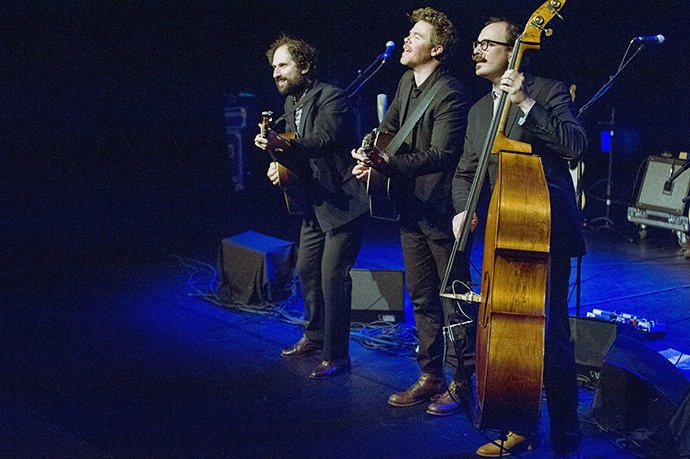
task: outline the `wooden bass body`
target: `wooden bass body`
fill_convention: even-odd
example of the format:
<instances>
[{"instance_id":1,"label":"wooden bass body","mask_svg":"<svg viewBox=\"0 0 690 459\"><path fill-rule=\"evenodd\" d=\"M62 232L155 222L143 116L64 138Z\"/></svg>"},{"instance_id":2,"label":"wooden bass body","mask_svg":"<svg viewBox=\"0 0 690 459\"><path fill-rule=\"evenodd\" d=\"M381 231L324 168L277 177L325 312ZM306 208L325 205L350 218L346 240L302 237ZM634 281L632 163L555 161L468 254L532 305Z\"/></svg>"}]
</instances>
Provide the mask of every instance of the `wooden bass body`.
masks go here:
<instances>
[{"instance_id":1,"label":"wooden bass body","mask_svg":"<svg viewBox=\"0 0 690 459\"><path fill-rule=\"evenodd\" d=\"M550 215L549 195L540 157L522 154L501 152L497 181L490 201L486 227L480 307L477 328L476 370L477 392L477 423L480 427L504 431L537 432L542 390L545 326L545 309L549 263Z\"/></svg>"}]
</instances>

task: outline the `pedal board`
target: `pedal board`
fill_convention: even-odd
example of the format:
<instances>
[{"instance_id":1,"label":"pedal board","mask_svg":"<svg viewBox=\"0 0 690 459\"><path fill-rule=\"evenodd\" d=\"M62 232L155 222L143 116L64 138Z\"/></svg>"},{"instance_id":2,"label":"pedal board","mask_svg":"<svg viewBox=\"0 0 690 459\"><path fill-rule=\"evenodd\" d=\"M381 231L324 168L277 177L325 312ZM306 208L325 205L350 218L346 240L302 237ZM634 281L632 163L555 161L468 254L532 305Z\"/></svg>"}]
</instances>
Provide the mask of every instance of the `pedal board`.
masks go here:
<instances>
[{"instance_id":1,"label":"pedal board","mask_svg":"<svg viewBox=\"0 0 690 459\"><path fill-rule=\"evenodd\" d=\"M608 311L597 309L591 311L586 313L586 317L608 321L630 327L641 332L647 337L651 339L661 338L666 335L666 325L657 321L639 317L631 314Z\"/></svg>"}]
</instances>

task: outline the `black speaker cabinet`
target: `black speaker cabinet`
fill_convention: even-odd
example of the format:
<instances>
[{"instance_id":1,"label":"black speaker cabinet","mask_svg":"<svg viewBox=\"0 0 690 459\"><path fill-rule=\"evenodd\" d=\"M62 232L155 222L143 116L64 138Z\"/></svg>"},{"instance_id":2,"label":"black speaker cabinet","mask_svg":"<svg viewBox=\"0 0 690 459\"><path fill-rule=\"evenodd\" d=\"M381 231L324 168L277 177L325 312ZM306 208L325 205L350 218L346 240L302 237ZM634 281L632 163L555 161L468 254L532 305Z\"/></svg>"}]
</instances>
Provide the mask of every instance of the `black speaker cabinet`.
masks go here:
<instances>
[{"instance_id":1,"label":"black speaker cabinet","mask_svg":"<svg viewBox=\"0 0 690 459\"><path fill-rule=\"evenodd\" d=\"M647 161L643 182L639 190L635 207L670 213L674 215L683 215L686 205L683 201L690 190L690 169L684 172L670 184L665 183L685 162L677 159L654 156L650 156Z\"/></svg>"},{"instance_id":2,"label":"black speaker cabinet","mask_svg":"<svg viewBox=\"0 0 690 459\"><path fill-rule=\"evenodd\" d=\"M352 293L352 314L353 320L363 321L367 322L387 318L400 322L404 320L404 271L398 270L379 270L354 268L350 272L353 284Z\"/></svg>"},{"instance_id":3,"label":"black speaker cabinet","mask_svg":"<svg viewBox=\"0 0 690 459\"><path fill-rule=\"evenodd\" d=\"M684 375L660 354L640 342L625 336L619 336L604 359L599 383L592 407L592 414L597 423L608 430L623 433L631 432L641 428L650 428L662 425L669 420L683 400L688 390L689 384Z\"/></svg>"},{"instance_id":4,"label":"black speaker cabinet","mask_svg":"<svg viewBox=\"0 0 690 459\"><path fill-rule=\"evenodd\" d=\"M617 338L618 332L617 324L598 319L581 317L570 317L571 339L574 345L574 351L577 367L578 374L582 382L586 383L590 386L596 386L600 377L601 370L604 359Z\"/></svg>"}]
</instances>

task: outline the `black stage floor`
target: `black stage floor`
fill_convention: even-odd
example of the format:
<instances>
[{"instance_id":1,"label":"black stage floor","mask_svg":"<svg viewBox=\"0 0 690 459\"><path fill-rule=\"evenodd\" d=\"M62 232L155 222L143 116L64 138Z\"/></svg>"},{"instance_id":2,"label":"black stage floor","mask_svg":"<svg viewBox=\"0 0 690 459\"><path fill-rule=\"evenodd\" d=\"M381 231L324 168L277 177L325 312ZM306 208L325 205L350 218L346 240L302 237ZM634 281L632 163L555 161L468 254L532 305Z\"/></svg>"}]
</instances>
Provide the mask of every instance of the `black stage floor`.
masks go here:
<instances>
[{"instance_id":1,"label":"black stage floor","mask_svg":"<svg viewBox=\"0 0 690 459\"><path fill-rule=\"evenodd\" d=\"M425 413L425 405L402 409L386 405L388 394L407 388L418 376L417 363L406 353L388 353L351 342L352 372L330 380L314 381L306 377L318 357L294 360L280 358L279 350L301 337L299 326L271 317L211 304L198 294L207 292L213 276L220 239L211 231L166 246L145 238L124 243L116 238L80 248L79 244L36 248L25 255L27 261L5 282L2 328L1 455L17 457L46 456L92 457L111 456L356 457L471 457L485 439L461 414L438 419ZM687 379L690 372L690 262L670 231L650 231L646 240L630 242L609 231L587 231L589 253L582 262L580 315L595 309L628 313L667 324L665 337L642 341L655 357L674 362ZM581 423L584 430L583 454L587 458L634 457L624 437L598 427L591 414L595 389L581 387ZM401 270L402 264L395 227L374 221L357 265ZM285 239L293 232L290 226L275 221L264 226L236 225L223 234L230 237L248 228ZM541 446L521 457L549 457L548 435L543 435ZM479 269L479 244L473 252L473 263ZM546 409L542 408L542 430L545 434ZM571 315L576 314L574 292Z\"/></svg>"}]
</instances>

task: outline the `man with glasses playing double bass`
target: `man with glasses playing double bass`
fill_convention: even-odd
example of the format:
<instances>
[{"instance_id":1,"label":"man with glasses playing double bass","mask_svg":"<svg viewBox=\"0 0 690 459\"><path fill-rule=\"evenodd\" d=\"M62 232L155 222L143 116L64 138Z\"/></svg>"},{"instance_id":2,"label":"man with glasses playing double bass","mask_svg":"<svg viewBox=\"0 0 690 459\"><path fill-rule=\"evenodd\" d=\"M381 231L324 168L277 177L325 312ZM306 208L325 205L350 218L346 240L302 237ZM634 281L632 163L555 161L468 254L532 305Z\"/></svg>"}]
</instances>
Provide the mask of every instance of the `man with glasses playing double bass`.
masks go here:
<instances>
[{"instance_id":1,"label":"man with glasses playing double bass","mask_svg":"<svg viewBox=\"0 0 690 459\"><path fill-rule=\"evenodd\" d=\"M541 158L550 200L551 221L550 246L550 262L547 285L546 322L544 353L544 379L549 417L551 446L557 457L578 457L581 434L578 417L578 392L574 354L570 338L568 307L568 295L571 258L584 254L585 249L579 210L568 168L568 160L576 160L587 147L586 133L575 117L571 96L566 85L560 82L525 74L516 69L509 69L509 62L514 45L521 31L517 25L505 19L492 18L485 25L473 46L473 58L476 75L492 82L492 92L480 99L469 111L464 150L454 175L452 187L453 203L457 213L453 220L454 234L459 237L464 219L469 191L474 180L479 159L493 115L494 96L503 90L512 104L505 132L506 137L531 144L533 153ZM536 443L535 432L510 432L502 442L488 443L477 450L478 456L489 457L509 456L511 452L524 451ZM498 155L492 154L487 167L492 188L497 178Z\"/></svg>"}]
</instances>

